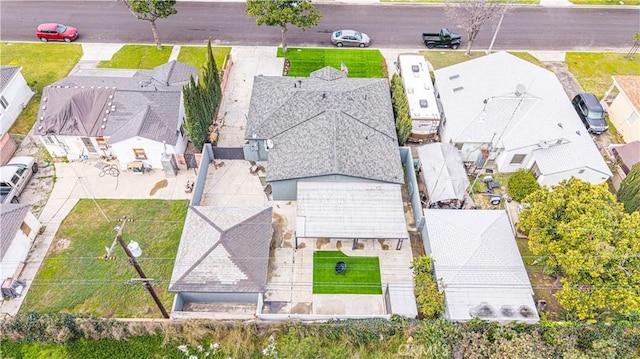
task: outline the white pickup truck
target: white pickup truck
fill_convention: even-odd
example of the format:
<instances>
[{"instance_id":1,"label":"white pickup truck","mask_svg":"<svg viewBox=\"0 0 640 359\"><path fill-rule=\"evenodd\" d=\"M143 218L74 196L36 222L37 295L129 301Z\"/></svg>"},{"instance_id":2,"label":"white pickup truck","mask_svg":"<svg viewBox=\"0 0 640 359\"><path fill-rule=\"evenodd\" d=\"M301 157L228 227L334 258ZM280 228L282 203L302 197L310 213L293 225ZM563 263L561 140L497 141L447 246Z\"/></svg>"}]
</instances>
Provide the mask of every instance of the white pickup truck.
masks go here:
<instances>
[{"instance_id":1,"label":"white pickup truck","mask_svg":"<svg viewBox=\"0 0 640 359\"><path fill-rule=\"evenodd\" d=\"M0 203L20 203L18 198L28 183L34 173L37 173L38 167L35 158L26 156L19 156L11 159L7 165L0 167Z\"/></svg>"}]
</instances>

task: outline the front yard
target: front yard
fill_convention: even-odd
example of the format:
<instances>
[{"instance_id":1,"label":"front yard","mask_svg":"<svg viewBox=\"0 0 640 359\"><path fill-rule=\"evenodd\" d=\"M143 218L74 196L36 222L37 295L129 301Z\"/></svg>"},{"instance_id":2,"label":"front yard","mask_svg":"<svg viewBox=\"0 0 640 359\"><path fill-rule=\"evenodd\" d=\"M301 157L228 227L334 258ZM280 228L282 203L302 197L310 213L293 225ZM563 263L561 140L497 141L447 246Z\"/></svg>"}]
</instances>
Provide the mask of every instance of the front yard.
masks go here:
<instances>
[{"instance_id":1,"label":"front yard","mask_svg":"<svg viewBox=\"0 0 640 359\"><path fill-rule=\"evenodd\" d=\"M77 44L33 43L19 43L1 42L0 47L0 65L22 66L22 74L30 87L36 92L34 96L8 132L12 134L26 135L31 129L36 120L43 87L47 86L67 76L82 56L82 46Z\"/></svg>"},{"instance_id":2,"label":"front yard","mask_svg":"<svg viewBox=\"0 0 640 359\"><path fill-rule=\"evenodd\" d=\"M289 60L290 64L287 75L292 76L308 77L310 73L326 66L331 66L339 70L343 62L347 67L348 71L348 77L363 78L381 78L386 77L386 71L382 54L377 50L350 49L320 48L289 48L287 53L283 53L280 47L276 56L283 57Z\"/></svg>"},{"instance_id":3,"label":"front yard","mask_svg":"<svg viewBox=\"0 0 640 359\"><path fill-rule=\"evenodd\" d=\"M172 52L172 46L165 46L159 51L155 46L139 45L125 45L117 52L113 56L110 61L102 61L98 64L97 68L141 69L152 69L167 62Z\"/></svg>"},{"instance_id":4,"label":"front yard","mask_svg":"<svg viewBox=\"0 0 640 359\"><path fill-rule=\"evenodd\" d=\"M143 284L137 280L138 276L121 247L117 243L111 260L104 260L105 248L111 246L115 237L114 228L123 224L114 220L127 215L135 221L126 223L123 235L126 244L133 240L138 242L144 253L137 259L148 278L153 278L153 285L166 309L170 310L173 298L168 288L188 206L188 201L143 200L100 200L82 199L76 205L61 225L38 272L21 308L21 312L92 314L99 317L132 317L159 318L161 314Z\"/></svg>"},{"instance_id":5,"label":"front yard","mask_svg":"<svg viewBox=\"0 0 640 359\"><path fill-rule=\"evenodd\" d=\"M314 251L313 270L313 294L382 294L381 279L379 261L379 257L348 256L339 251ZM335 273L336 263L343 261L346 265L346 271L342 274Z\"/></svg>"}]
</instances>

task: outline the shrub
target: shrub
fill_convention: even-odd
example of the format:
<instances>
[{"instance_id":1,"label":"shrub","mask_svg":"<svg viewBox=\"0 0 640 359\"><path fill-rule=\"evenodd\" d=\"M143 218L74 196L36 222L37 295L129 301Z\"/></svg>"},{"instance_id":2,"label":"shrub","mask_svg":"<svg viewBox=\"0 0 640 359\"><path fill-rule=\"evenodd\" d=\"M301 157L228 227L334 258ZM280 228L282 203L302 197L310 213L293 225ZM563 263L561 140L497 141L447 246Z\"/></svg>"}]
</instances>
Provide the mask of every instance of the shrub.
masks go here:
<instances>
[{"instance_id":1,"label":"shrub","mask_svg":"<svg viewBox=\"0 0 640 359\"><path fill-rule=\"evenodd\" d=\"M427 256L422 256L413 260L412 264L415 286L415 292L418 309L421 315L427 318L433 318L438 316L444 312L444 293L438 288L438 284L433 274L433 259Z\"/></svg>"},{"instance_id":2,"label":"shrub","mask_svg":"<svg viewBox=\"0 0 640 359\"><path fill-rule=\"evenodd\" d=\"M622 181L621 186L617 194L618 199L624 206L626 212L631 213L636 211L640 211L640 163L636 163L632 168L626 178Z\"/></svg>"},{"instance_id":3,"label":"shrub","mask_svg":"<svg viewBox=\"0 0 640 359\"><path fill-rule=\"evenodd\" d=\"M412 121L409 115L409 111L408 102L401 79L397 74L394 74L391 80L391 92L393 108L396 121L396 125L398 141L400 145L404 145L410 135L412 127Z\"/></svg>"},{"instance_id":4,"label":"shrub","mask_svg":"<svg viewBox=\"0 0 640 359\"><path fill-rule=\"evenodd\" d=\"M520 169L511 175L508 181L508 187L510 196L516 201L521 202L525 197L539 189L540 189L540 185L537 182L532 172L522 169Z\"/></svg>"}]
</instances>

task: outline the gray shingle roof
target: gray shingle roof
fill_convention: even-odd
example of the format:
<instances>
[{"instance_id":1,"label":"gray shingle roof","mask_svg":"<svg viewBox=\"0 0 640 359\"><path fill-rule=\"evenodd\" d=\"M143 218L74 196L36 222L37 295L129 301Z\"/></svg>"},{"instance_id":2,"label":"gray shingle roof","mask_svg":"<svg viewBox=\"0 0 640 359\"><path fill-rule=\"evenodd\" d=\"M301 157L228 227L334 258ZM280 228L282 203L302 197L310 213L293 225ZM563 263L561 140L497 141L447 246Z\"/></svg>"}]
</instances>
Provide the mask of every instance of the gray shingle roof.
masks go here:
<instances>
[{"instance_id":1,"label":"gray shingle roof","mask_svg":"<svg viewBox=\"0 0 640 359\"><path fill-rule=\"evenodd\" d=\"M21 67L17 66L0 66L0 92L4 91L6 87L6 86L19 71L20 71Z\"/></svg>"},{"instance_id":2,"label":"gray shingle roof","mask_svg":"<svg viewBox=\"0 0 640 359\"><path fill-rule=\"evenodd\" d=\"M31 208L31 206L27 204L2 204L0 207L0 221L1 225L0 242L0 259L4 257L14 238L17 232L20 228L27 214Z\"/></svg>"},{"instance_id":3,"label":"gray shingle roof","mask_svg":"<svg viewBox=\"0 0 640 359\"><path fill-rule=\"evenodd\" d=\"M111 137L110 142L115 143L135 136L139 136L160 142L164 141L174 145L177 139L178 118L182 93L182 85L192 76L197 76L197 68L174 61L157 67L153 70L142 70L129 77L105 76L70 76L44 89L43 96L50 101L67 101L65 93L74 91L87 92L107 89L114 92L112 98L106 99L100 98L101 102L94 104L101 115L96 118L79 117L85 121L98 122L97 130L88 135ZM38 124L44 127L36 132L43 136L49 129L64 135L86 135L70 126L53 126L51 121L55 118L55 123L62 123L72 120L73 116L45 110L40 105L38 117ZM110 105L115 107L115 111L111 111ZM104 110L110 109L108 115ZM106 129L100 128L103 123ZM66 132L60 132L64 127ZM104 117L108 120L103 122Z\"/></svg>"},{"instance_id":4,"label":"gray shingle roof","mask_svg":"<svg viewBox=\"0 0 640 359\"><path fill-rule=\"evenodd\" d=\"M269 154L269 170L267 176L268 181L336 174L403 184L403 176L387 79L346 78L342 72L327 66L311 74L310 78L296 77L260 76L255 77L245 136L248 139L271 139L275 145Z\"/></svg>"},{"instance_id":5,"label":"gray shingle roof","mask_svg":"<svg viewBox=\"0 0 640 359\"><path fill-rule=\"evenodd\" d=\"M177 255L169 290L173 292L263 292L266 285L270 245L272 233L272 208L230 208L191 206L188 211Z\"/></svg>"}]
</instances>

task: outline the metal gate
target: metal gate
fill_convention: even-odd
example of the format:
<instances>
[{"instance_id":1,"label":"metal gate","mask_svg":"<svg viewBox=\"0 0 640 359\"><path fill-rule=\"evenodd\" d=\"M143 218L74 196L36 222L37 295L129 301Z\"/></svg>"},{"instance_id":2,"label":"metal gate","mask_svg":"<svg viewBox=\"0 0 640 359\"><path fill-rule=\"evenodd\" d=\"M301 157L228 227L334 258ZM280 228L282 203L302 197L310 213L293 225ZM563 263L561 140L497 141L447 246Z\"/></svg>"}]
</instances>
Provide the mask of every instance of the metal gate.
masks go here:
<instances>
[{"instance_id":1,"label":"metal gate","mask_svg":"<svg viewBox=\"0 0 640 359\"><path fill-rule=\"evenodd\" d=\"M222 159L231 160L244 160L244 152L242 147L238 148L230 147L213 147L214 159L219 160L224 160Z\"/></svg>"},{"instance_id":2,"label":"metal gate","mask_svg":"<svg viewBox=\"0 0 640 359\"><path fill-rule=\"evenodd\" d=\"M198 167L197 164L196 157L195 159L195 154L191 153L186 153L185 152L184 157L187 167L187 169L194 169Z\"/></svg>"}]
</instances>

